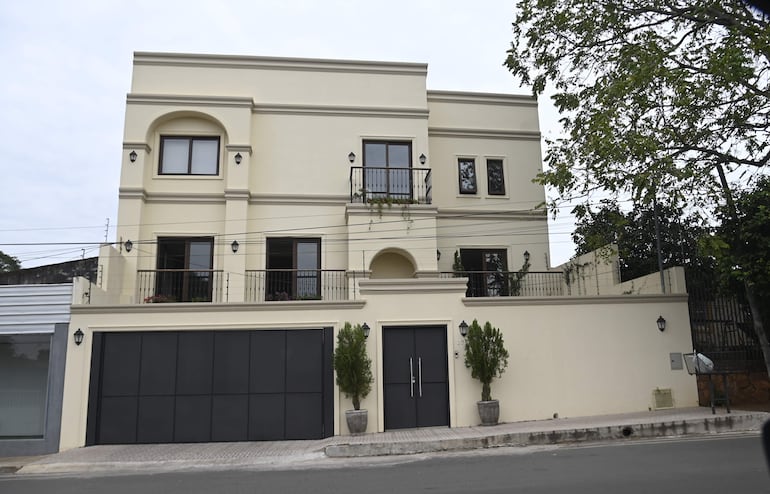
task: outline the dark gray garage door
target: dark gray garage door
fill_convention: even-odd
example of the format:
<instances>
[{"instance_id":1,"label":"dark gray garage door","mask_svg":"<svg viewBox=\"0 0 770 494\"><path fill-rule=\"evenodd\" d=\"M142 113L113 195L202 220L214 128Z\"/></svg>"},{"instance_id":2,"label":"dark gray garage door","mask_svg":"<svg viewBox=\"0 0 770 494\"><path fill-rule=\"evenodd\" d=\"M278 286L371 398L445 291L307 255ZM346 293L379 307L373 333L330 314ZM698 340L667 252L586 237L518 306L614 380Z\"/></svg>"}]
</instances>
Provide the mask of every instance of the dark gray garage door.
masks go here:
<instances>
[{"instance_id":1,"label":"dark gray garage door","mask_svg":"<svg viewBox=\"0 0 770 494\"><path fill-rule=\"evenodd\" d=\"M313 439L333 435L332 416L333 412L332 329L315 330L199 331L108 333L94 333L86 445L105 444L206 442L260 440Z\"/></svg>"}]
</instances>

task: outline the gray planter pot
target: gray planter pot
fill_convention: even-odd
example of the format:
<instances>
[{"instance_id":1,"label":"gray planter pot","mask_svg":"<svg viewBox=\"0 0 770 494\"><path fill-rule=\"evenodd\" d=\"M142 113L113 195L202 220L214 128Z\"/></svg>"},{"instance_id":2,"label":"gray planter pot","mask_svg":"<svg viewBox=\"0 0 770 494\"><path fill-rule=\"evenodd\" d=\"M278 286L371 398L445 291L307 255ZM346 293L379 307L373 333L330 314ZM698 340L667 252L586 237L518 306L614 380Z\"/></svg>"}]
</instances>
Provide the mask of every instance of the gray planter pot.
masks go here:
<instances>
[{"instance_id":1,"label":"gray planter pot","mask_svg":"<svg viewBox=\"0 0 770 494\"><path fill-rule=\"evenodd\" d=\"M499 418L499 400L492 400L490 401L478 401L477 404L479 414L481 421L481 425L497 425Z\"/></svg>"},{"instance_id":2,"label":"gray planter pot","mask_svg":"<svg viewBox=\"0 0 770 494\"><path fill-rule=\"evenodd\" d=\"M368 421L368 413L366 409L360 410L348 410L345 412L348 428L351 434L360 434L366 432Z\"/></svg>"}]
</instances>

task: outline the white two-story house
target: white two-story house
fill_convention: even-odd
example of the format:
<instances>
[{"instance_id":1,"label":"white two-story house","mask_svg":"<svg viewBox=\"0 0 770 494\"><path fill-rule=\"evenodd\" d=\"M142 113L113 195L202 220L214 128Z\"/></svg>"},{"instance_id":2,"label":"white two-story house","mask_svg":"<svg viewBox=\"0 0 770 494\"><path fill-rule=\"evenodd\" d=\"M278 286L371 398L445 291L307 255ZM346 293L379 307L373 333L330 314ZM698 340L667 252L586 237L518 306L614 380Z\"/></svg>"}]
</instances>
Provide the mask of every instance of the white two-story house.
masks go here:
<instances>
[{"instance_id":1,"label":"white two-story house","mask_svg":"<svg viewBox=\"0 0 770 494\"><path fill-rule=\"evenodd\" d=\"M694 379L668 363L670 354L690 350L686 296L578 296L566 292L563 272L550 270L544 188L532 181L542 165L536 100L529 96L426 90L427 64L153 53L136 53L126 108L116 243L102 247L98 284L88 287L89 303L73 307L70 331L82 330L83 344L68 346L63 412L62 449L89 444L216 441L316 438L348 433L342 416L351 403L335 386L331 362L335 332L347 321L369 327L368 350L374 362L375 384L362 405L369 410L369 431L428 426L461 426L478 424L475 406L480 388L463 364L464 341L458 330L461 321L489 321L503 330L511 356L508 372L492 388L501 401L502 421L649 409L655 388L671 389L677 406L695 404ZM669 321L665 333L654 326L660 314ZM638 370L618 376L620 365Z\"/></svg>"}]
</instances>

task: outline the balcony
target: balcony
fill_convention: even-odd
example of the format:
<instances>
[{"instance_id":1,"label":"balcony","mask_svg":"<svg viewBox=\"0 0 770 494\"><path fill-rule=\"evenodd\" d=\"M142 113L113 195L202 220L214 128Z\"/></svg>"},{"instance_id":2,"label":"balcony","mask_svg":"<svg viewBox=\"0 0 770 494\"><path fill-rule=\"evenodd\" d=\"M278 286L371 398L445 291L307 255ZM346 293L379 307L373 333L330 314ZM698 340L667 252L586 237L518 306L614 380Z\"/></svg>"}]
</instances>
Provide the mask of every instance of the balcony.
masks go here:
<instances>
[{"instance_id":1,"label":"balcony","mask_svg":"<svg viewBox=\"0 0 770 494\"><path fill-rule=\"evenodd\" d=\"M345 270L278 269L252 270L246 271L245 302L260 302L309 300L342 301L350 299L349 293L348 276Z\"/></svg>"},{"instance_id":2,"label":"balcony","mask_svg":"<svg viewBox=\"0 0 770 494\"><path fill-rule=\"evenodd\" d=\"M137 284L138 302L143 303L205 302L220 302L227 301L227 288L229 280L228 274L220 270L158 269L160 270L138 270L137 275Z\"/></svg>"},{"instance_id":3,"label":"balcony","mask_svg":"<svg viewBox=\"0 0 770 494\"><path fill-rule=\"evenodd\" d=\"M514 271L465 271L461 272L441 272L441 278L462 277L468 277L467 297L504 297L525 296L542 297L567 295L569 291L562 272L533 272L521 273Z\"/></svg>"},{"instance_id":4,"label":"balcony","mask_svg":"<svg viewBox=\"0 0 770 494\"><path fill-rule=\"evenodd\" d=\"M360 203L387 202L391 204L432 204L432 183L431 170L427 168L366 167L350 167L350 203Z\"/></svg>"}]
</instances>

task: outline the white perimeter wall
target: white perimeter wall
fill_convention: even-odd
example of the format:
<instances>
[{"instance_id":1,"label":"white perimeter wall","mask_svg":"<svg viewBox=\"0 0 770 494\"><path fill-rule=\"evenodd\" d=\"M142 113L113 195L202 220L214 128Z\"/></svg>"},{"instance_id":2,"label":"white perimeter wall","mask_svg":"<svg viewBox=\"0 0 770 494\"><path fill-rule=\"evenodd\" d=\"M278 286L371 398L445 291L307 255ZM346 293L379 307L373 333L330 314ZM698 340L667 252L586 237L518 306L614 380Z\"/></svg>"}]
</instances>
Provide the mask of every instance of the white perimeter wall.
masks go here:
<instances>
[{"instance_id":1,"label":"white perimeter wall","mask_svg":"<svg viewBox=\"0 0 770 494\"><path fill-rule=\"evenodd\" d=\"M81 327L86 334L85 345L68 347L61 449L83 446L85 437L92 331L285 329L333 326L337 331L345 322L368 323L373 330L366 345L374 364L375 383L371 394L361 403L369 412L369 433L384 430L382 375L382 328L391 325L447 325L450 421L452 427L478 425L476 401L480 399L481 385L471 378L463 360L464 341L457 330L461 321L488 321L501 329L510 354L509 365L502 378L492 383L492 397L501 401L501 421L506 422L553 418L554 412L563 417L646 411L654 406L653 390L671 388L675 407L698 406L695 379L683 370L671 370L670 353L686 353L692 349L686 295L619 295L602 297L498 298L464 298L465 278L445 280L435 279L371 280L361 282L361 299L346 303L230 304L153 304L138 306L82 306L73 308L71 327ZM343 412L352 407L349 399L337 392L334 398L336 415L335 434L348 434ZM668 322L665 332L658 331L656 321L661 314Z\"/></svg>"}]
</instances>

